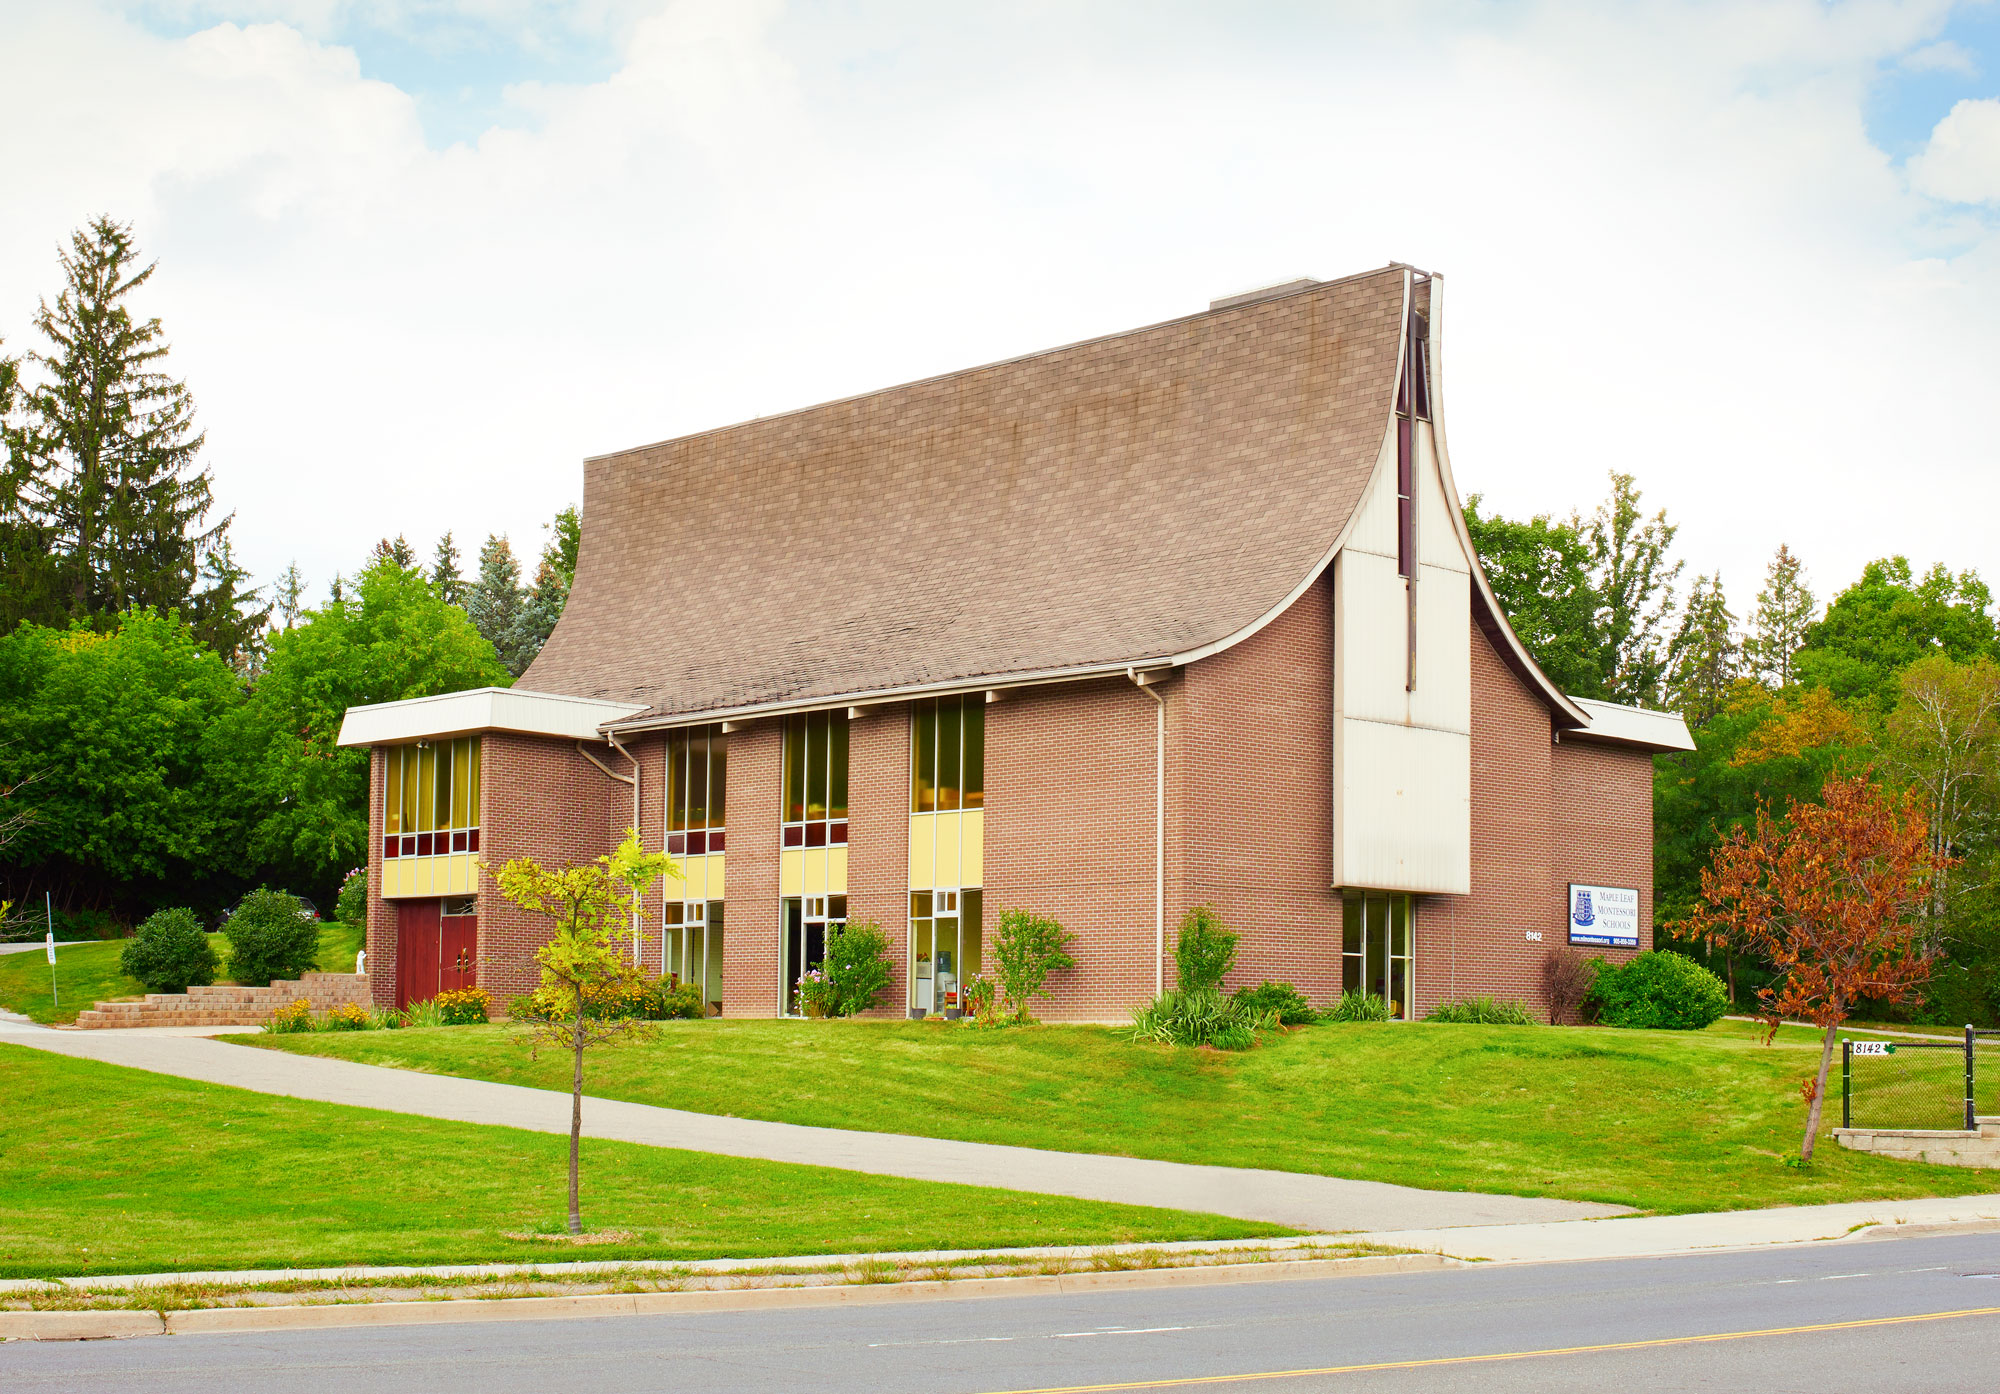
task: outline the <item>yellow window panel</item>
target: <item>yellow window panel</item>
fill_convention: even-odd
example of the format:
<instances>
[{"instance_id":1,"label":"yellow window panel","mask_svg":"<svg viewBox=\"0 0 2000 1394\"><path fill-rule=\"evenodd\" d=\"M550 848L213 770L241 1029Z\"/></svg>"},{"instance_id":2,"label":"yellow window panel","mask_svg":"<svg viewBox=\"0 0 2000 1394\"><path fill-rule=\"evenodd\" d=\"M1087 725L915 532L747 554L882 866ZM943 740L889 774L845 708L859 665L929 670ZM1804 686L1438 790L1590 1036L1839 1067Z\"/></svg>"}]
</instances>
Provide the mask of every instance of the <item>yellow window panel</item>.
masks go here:
<instances>
[{"instance_id":1,"label":"yellow window panel","mask_svg":"<svg viewBox=\"0 0 2000 1394\"><path fill-rule=\"evenodd\" d=\"M725 854L717 853L708 857L708 899L721 900L726 899L724 868Z\"/></svg>"},{"instance_id":2,"label":"yellow window panel","mask_svg":"<svg viewBox=\"0 0 2000 1394\"><path fill-rule=\"evenodd\" d=\"M961 858L960 874L962 887L983 886L983 833L984 809L973 809L962 813L960 838Z\"/></svg>"},{"instance_id":3,"label":"yellow window panel","mask_svg":"<svg viewBox=\"0 0 2000 1394\"><path fill-rule=\"evenodd\" d=\"M911 816L909 838L910 884L911 889L928 889L934 887L934 843L935 837L934 814L916 814Z\"/></svg>"},{"instance_id":4,"label":"yellow window panel","mask_svg":"<svg viewBox=\"0 0 2000 1394\"><path fill-rule=\"evenodd\" d=\"M849 849L844 846L828 847L826 854L826 894L834 896L845 896L848 892L848 867Z\"/></svg>"},{"instance_id":5,"label":"yellow window panel","mask_svg":"<svg viewBox=\"0 0 2000 1394\"><path fill-rule=\"evenodd\" d=\"M795 849L781 851L781 896L800 896L804 894L804 851Z\"/></svg>"},{"instance_id":6,"label":"yellow window panel","mask_svg":"<svg viewBox=\"0 0 2000 1394\"><path fill-rule=\"evenodd\" d=\"M960 884L960 827L962 815L957 812L941 812L936 815L936 846L935 885L954 888Z\"/></svg>"}]
</instances>

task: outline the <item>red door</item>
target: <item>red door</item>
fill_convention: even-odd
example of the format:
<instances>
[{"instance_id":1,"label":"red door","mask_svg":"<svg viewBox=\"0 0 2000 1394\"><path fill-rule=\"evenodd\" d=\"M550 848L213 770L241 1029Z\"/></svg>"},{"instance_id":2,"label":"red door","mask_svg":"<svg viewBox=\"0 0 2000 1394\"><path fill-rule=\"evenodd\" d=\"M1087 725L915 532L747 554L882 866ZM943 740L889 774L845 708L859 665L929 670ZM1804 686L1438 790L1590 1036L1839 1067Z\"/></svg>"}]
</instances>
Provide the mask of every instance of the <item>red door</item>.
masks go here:
<instances>
[{"instance_id":1,"label":"red door","mask_svg":"<svg viewBox=\"0 0 2000 1394\"><path fill-rule=\"evenodd\" d=\"M397 991L396 1002L399 1009L435 996L442 986L441 975L442 934L441 901L431 899L398 901Z\"/></svg>"},{"instance_id":2,"label":"red door","mask_svg":"<svg viewBox=\"0 0 2000 1394\"><path fill-rule=\"evenodd\" d=\"M468 915L445 915L441 916L439 981L442 989L460 989L476 987L477 916Z\"/></svg>"}]
</instances>

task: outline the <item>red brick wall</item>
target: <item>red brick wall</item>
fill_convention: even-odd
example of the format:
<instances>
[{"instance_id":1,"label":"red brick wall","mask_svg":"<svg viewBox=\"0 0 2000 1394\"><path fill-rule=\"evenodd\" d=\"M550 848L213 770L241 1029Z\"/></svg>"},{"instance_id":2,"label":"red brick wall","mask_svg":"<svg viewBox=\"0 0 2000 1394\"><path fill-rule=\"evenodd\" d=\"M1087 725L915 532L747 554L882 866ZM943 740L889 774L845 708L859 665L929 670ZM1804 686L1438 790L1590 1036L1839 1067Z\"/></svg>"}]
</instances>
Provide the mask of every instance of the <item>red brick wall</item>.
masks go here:
<instances>
[{"instance_id":1,"label":"red brick wall","mask_svg":"<svg viewBox=\"0 0 2000 1394\"><path fill-rule=\"evenodd\" d=\"M893 978L871 1017L902 1018L907 1005L910 707L899 703L867 710L850 721L848 913L851 922L875 920L888 938ZM775 782L772 787L773 829L778 798Z\"/></svg>"},{"instance_id":2,"label":"red brick wall","mask_svg":"<svg viewBox=\"0 0 2000 1394\"><path fill-rule=\"evenodd\" d=\"M383 796L386 766L385 750L378 747L370 750L369 839L367 855L368 885L365 942L372 1000L379 1009L386 1010L395 1007L396 921L394 906L382 897Z\"/></svg>"},{"instance_id":3,"label":"red brick wall","mask_svg":"<svg viewBox=\"0 0 2000 1394\"><path fill-rule=\"evenodd\" d=\"M781 819L782 723L766 719L729 734L727 803L729 821L726 869L723 1012L728 1017L767 1017L779 1014L782 969L779 909L779 842Z\"/></svg>"},{"instance_id":4,"label":"red brick wall","mask_svg":"<svg viewBox=\"0 0 2000 1394\"><path fill-rule=\"evenodd\" d=\"M1226 651L1190 666L1176 701L1184 708L1178 744L1183 777L1169 798L1179 803L1186 831L1184 882L1167 918L1169 956L1180 914L1191 904L1212 903L1239 939L1237 967L1224 986L1289 980L1314 1000L1339 993L1341 972L1339 896L1331 889L1332 609L1330 583L1322 579L1260 633Z\"/></svg>"},{"instance_id":5,"label":"red brick wall","mask_svg":"<svg viewBox=\"0 0 2000 1394\"><path fill-rule=\"evenodd\" d=\"M1552 777L1553 848L1551 888L1555 906L1556 932L1549 935L1550 942L1566 942L1567 886L1572 882L1638 888L1640 903L1639 949L1627 951L1578 946L1581 953L1602 955L1619 963L1653 946L1653 835L1652 816L1653 764L1650 754L1573 740L1554 746Z\"/></svg>"},{"instance_id":6,"label":"red brick wall","mask_svg":"<svg viewBox=\"0 0 2000 1394\"><path fill-rule=\"evenodd\" d=\"M1033 1003L1035 1014L1049 1020L1125 1020L1132 1005L1150 999L1154 987L1155 701L1123 679L1017 690L986 708L985 917L988 961L1000 914L1010 908L1052 915L1078 936L1070 950L1078 965L1052 980L1052 996ZM1174 747L1175 683L1168 686L1170 753Z\"/></svg>"}]
</instances>

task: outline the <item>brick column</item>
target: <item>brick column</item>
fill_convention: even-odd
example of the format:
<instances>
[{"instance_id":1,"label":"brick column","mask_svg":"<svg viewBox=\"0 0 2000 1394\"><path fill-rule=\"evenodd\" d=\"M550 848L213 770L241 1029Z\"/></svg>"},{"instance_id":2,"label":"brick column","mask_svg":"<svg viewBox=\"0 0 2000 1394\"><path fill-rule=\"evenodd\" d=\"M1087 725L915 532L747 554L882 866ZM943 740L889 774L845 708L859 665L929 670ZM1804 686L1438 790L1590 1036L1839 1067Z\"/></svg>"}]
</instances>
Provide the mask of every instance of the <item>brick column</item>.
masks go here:
<instances>
[{"instance_id":1,"label":"brick column","mask_svg":"<svg viewBox=\"0 0 2000 1394\"><path fill-rule=\"evenodd\" d=\"M849 921L874 920L888 938L893 981L870 1016L899 1019L906 1015L908 938L910 708L899 703L870 709L850 722L848 910Z\"/></svg>"},{"instance_id":2,"label":"brick column","mask_svg":"<svg viewBox=\"0 0 2000 1394\"><path fill-rule=\"evenodd\" d=\"M730 1017L770 1017L780 1013L781 942L779 914L779 842L781 822L782 725L766 719L728 735L728 827L727 831L723 1013Z\"/></svg>"}]
</instances>

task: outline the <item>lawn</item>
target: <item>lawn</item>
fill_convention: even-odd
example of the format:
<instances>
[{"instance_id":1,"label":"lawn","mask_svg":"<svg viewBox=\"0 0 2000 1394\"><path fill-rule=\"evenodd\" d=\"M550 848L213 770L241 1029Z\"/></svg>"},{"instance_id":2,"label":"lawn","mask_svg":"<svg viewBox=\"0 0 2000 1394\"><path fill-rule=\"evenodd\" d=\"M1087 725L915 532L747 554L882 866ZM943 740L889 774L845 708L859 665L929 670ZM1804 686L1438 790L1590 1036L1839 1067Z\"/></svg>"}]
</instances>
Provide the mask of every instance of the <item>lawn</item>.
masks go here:
<instances>
[{"instance_id":1,"label":"lawn","mask_svg":"<svg viewBox=\"0 0 2000 1394\"><path fill-rule=\"evenodd\" d=\"M895 1178L594 1140L583 1142L584 1217L593 1231L629 1231L630 1241L576 1248L532 1237L563 1228L567 1138L271 1096L0 1045L0 1156L6 1159L8 1201L0 1210L0 1277L370 1264L641 1258L683 1259L1216 1238L1286 1233L1278 1228L1218 1217Z\"/></svg>"},{"instance_id":2,"label":"lawn","mask_svg":"<svg viewBox=\"0 0 2000 1394\"><path fill-rule=\"evenodd\" d=\"M119 959L126 941L121 939L57 945L56 992L52 997L50 967L43 952L0 954L0 1008L23 1014L42 1024L66 1024L97 1002L144 996L144 985L120 972ZM362 928L332 921L320 927L318 964L322 971L351 973L363 934ZM226 932L219 931L211 938L225 970L229 949Z\"/></svg>"},{"instance_id":3,"label":"lawn","mask_svg":"<svg viewBox=\"0 0 2000 1394\"><path fill-rule=\"evenodd\" d=\"M591 1094L751 1118L1243 1167L1263 1167L1421 1186L1602 1201L1669 1213L2000 1190L2000 1175L1851 1154L1823 1137L1812 1170L1789 1169L1803 1122L1799 1083L1816 1065L1817 1045L1807 1032L1787 1030L1769 1047L1753 1025L1727 1022L1703 1033L1404 1024L1307 1027L1239 1055L1138 1044L1110 1027L1044 1026L998 1030L917 1023L722 1020L666 1023L653 1041L597 1052L587 1069ZM495 1026L411 1031L233 1038L247 1044L566 1091L567 1063L547 1053L535 1063L514 1028Z\"/></svg>"}]
</instances>

